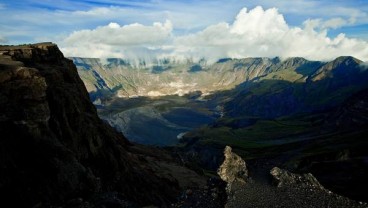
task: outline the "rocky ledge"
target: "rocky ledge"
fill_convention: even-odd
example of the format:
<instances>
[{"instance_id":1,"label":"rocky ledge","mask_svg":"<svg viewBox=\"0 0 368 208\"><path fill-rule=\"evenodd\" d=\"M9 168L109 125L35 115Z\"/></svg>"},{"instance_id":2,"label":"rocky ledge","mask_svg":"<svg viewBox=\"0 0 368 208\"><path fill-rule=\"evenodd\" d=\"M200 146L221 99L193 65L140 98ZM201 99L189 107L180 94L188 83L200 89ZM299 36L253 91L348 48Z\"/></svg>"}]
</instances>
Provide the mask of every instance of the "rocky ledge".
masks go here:
<instances>
[{"instance_id":1,"label":"rocky ledge","mask_svg":"<svg viewBox=\"0 0 368 208\"><path fill-rule=\"evenodd\" d=\"M180 166L163 150L134 145L128 142L125 137L103 122L97 115L96 109L90 101L86 88L78 75L76 67L71 60L66 59L55 44L49 43L15 46L0 46L0 198L2 204L9 204L13 207L47 207L51 206L82 207L98 207L112 205L120 207L132 206L155 205L163 207L169 206L186 186L199 186L204 183L201 177L190 170Z\"/></svg>"}]
</instances>

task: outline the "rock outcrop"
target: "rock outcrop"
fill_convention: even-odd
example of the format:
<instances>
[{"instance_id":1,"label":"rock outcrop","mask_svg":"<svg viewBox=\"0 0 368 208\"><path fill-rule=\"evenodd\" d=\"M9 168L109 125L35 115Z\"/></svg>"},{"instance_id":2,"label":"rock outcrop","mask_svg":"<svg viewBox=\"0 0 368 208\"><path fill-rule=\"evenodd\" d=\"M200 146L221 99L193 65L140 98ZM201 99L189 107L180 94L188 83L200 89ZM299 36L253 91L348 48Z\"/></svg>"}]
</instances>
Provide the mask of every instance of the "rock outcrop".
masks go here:
<instances>
[{"instance_id":1,"label":"rock outcrop","mask_svg":"<svg viewBox=\"0 0 368 208\"><path fill-rule=\"evenodd\" d=\"M221 166L219 168L217 172L221 179L227 183L227 192L230 193L232 188L232 184L235 183L245 184L247 182L248 176L248 172L245 161L238 155L237 154L232 152L232 148L230 146L226 146L224 152L225 159Z\"/></svg>"},{"instance_id":2,"label":"rock outcrop","mask_svg":"<svg viewBox=\"0 0 368 208\"><path fill-rule=\"evenodd\" d=\"M286 170L278 168L279 167L274 167L270 172L271 176L272 176L274 181L277 186L278 187L282 187L286 185L303 185L312 187L320 189L324 189L323 187L318 181L311 173L303 174L298 174L292 173Z\"/></svg>"},{"instance_id":3,"label":"rock outcrop","mask_svg":"<svg viewBox=\"0 0 368 208\"><path fill-rule=\"evenodd\" d=\"M179 194L179 186L176 178L169 173L158 173L157 164L152 165L159 154L170 159L165 153L157 154L154 149L149 150L151 156L145 156L143 151L128 142L123 136L99 119L95 108L89 99L88 93L82 81L79 77L75 66L71 60L65 58L56 45L49 43L18 46L0 46L0 177L0 198L3 205L9 203L16 207L25 207L57 205L65 205L68 201L87 202L102 194L120 196L123 200L142 205L154 205L165 206Z\"/></svg>"}]
</instances>

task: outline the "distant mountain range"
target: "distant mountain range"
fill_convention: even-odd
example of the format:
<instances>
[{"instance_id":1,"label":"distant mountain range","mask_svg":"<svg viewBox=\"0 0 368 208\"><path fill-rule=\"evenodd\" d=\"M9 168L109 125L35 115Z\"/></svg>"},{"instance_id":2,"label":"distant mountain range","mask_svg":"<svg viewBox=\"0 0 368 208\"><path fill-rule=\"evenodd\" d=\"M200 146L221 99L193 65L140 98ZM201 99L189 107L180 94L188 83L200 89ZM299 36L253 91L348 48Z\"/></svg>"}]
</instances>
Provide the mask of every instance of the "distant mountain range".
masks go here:
<instances>
[{"instance_id":1,"label":"distant mountain range","mask_svg":"<svg viewBox=\"0 0 368 208\"><path fill-rule=\"evenodd\" d=\"M77 66L80 75L84 81L87 88L90 92L95 92L98 94L109 94L113 93L120 97L148 96L181 95L187 94L194 91L200 91L204 94L221 90L234 88L235 86L244 82L266 74L272 65L274 60L265 58L253 59L232 60L228 59L220 61L209 66L204 62L194 63L190 61L181 62L160 61L155 65L139 65L139 67L132 65L128 62L121 59L109 59L103 60L97 59L71 58Z\"/></svg>"},{"instance_id":2,"label":"distant mountain range","mask_svg":"<svg viewBox=\"0 0 368 208\"><path fill-rule=\"evenodd\" d=\"M112 97L135 97L139 96L153 97L169 95L183 95L197 92L204 96L212 94L222 95L223 102L217 98L216 102L226 108L228 113L234 116L237 115L258 116L271 118L301 112L309 112L335 106L351 94L367 87L368 69L361 61L353 57L346 56L337 58L329 62L310 61L299 57L282 60L275 58L222 59L213 64L208 64L204 61L200 63L171 61L167 59L157 61L150 65L132 65L129 61L121 59L108 59L104 60L84 58L71 58L78 68L78 72L85 84L93 101L98 101Z\"/></svg>"},{"instance_id":3,"label":"distant mountain range","mask_svg":"<svg viewBox=\"0 0 368 208\"><path fill-rule=\"evenodd\" d=\"M115 58L107 59L79 58L71 58L77 67L78 71L84 82L89 92L104 93L114 93L121 97L148 96L157 96L178 94L179 95L187 94L194 91L200 91L204 94L222 90L231 89L241 84L265 80L281 80L294 83L314 82L335 76L342 77L348 75L351 77L360 72L364 72L366 68L361 61L352 57L340 57L330 62L309 61L305 59L297 57L284 60L277 58L256 58L234 59L222 59L213 64L208 64L204 61L196 63L189 61L173 61L169 59L158 60L152 64L145 64L145 62L138 64L130 64L138 62ZM353 82L352 78L347 79Z\"/></svg>"}]
</instances>

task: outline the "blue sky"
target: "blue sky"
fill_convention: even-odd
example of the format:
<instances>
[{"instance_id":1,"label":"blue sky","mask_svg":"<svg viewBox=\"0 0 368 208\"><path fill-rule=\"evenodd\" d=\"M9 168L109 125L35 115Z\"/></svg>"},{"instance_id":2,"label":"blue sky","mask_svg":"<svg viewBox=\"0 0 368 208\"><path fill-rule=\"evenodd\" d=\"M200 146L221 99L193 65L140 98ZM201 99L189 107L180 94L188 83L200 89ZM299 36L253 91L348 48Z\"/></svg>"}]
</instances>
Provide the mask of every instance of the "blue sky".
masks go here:
<instances>
[{"instance_id":1,"label":"blue sky","mask_svg":"<svg viewBox=\"0 0 368 208\"><path fill-rule=\"evenodd\" d=\"M135 0L0 0L0 44L16 44L45 41L54 41L69 55L94 56L126 56L131 53L126 48L132 49L136 53L152 53L159 55L166 50L166 56L171 51L182 51L184 47L178 48L177 39L186 40L198 43L198 39L192 40L192 36L200 37L203 31L221 23L227 23L229 30L235 31L231 29L236 20L236 17L243 8L247 8L247 12L259 6L265 11L269 11L273 8L277 8L277 13L282 16L288 27L283 34L287 34L294 28L300 28L306 32L306 27L312 25L314 31L323 34L332 41L341 34L345 34L345 45L352 39L357 39L363 43L368 42L368 5L367 0L244 0L145 0L141 1ZM136 35L132 31L136 23L150 28L139 28L139 31L153 30L158 29L165 37L165 41L159 38L154 40L161 40L161 45L151 44L146 37L142 37L145 41L134 46L110 43L100 39L101 45L100 50L111 50L107 54L102 53L88 54L88 49L75 50L78 46L82 48L75 36L86 38L93 41L97 34L110 34L102 31L101 27L105 27L111 23L116 23L122 31L116 35ZM235 52L229 49L215 56L251 56L254 54ZM267 16L267 12L255 11L253 17L262 19ZM279 55L275 52L269 53L271 45L265 45L267 53L257 53L253 55ZM154 26L155 22L164 25L168 20L170 24L165 25L166 31L161 31L161 27ZM201 56L206 56L206 51L201 51L194 54ZM252 18L244 17L249 22L243 21L244 29ZM364 52L360 53L361 58L367 58ZM204 47L210 47L214 43L206 43ZM129 25L133 28L121 29ZM242 38L238 41L250 41ZM252 43L244 46L256 46ZM282 20L278 26L283 27ZM330 45L326 48L338 47ZM227 44L223 47L231 48ZM350 47L351 51L356 48Z\"/></svg>"}]
</instances>

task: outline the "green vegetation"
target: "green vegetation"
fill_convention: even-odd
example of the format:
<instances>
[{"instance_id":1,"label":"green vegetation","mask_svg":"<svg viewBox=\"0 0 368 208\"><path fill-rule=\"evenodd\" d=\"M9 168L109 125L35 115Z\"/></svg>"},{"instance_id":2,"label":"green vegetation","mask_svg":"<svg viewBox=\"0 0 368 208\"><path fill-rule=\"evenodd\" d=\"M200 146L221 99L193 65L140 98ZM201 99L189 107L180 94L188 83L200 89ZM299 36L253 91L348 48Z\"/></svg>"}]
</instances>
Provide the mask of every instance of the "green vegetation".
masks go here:
<instances>
[{"instance_id":1,"label":"green vegetation","mask_svg":"<svg viewBox=\"0 0 368 208\"><path fill-rule=\"evenodd\" d=\"M305 121L301 121L295 122L291 120L257 120L255 124L241 128L233 128L229 126L236 120L230 119L225 122L223 118L221 125L222 126L214 127L207 126L202 128L187 135L189 137L196 137L201 138L200 141L203 144L210 144L229 145L240 149L247 150L258 149L281 145L305 139L304 137L298 138L301 135L312 131L311 122Z\"/></svg>"},{"instance_id":2,"label":"green vegetation","mask_svg":"<svg viewBox=\"0 0 368 208\"><path fill-rule=\"evenodd\" d=\"M290 68L286 69L270 73L267 75L261 78L261 80L281 80L291 82L305 82L305 80L303 79L305 76L296 72L294 68Z\"/></svg>"}]
</instances>

